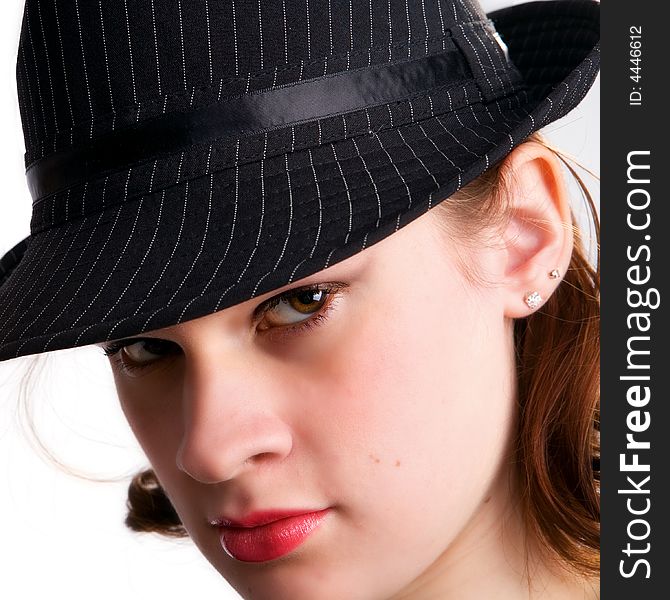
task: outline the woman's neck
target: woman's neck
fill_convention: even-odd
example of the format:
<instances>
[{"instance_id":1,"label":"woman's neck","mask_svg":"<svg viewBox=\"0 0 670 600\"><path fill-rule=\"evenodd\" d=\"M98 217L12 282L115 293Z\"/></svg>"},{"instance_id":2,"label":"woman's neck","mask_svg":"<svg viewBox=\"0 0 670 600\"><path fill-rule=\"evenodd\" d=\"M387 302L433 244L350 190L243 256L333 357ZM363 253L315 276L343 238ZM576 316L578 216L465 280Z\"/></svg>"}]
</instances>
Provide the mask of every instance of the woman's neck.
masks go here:
<instances>
[{"instance_id":1,"label":"woman's neck","mask_svg":"<svg viewBox=\"0 0 670 600\"><path fill-rule=\"evenodd\" d=\"M464 529L442 554L416 580L391 600L480 600L485 597L500 600L591 600L599 598L599 579L588 579L570 572L556 561L553 565L538 548L537 544L529 541L518 496L510 487L509 476L505 472L482 501Z\"/></svg>"}]
</instances>

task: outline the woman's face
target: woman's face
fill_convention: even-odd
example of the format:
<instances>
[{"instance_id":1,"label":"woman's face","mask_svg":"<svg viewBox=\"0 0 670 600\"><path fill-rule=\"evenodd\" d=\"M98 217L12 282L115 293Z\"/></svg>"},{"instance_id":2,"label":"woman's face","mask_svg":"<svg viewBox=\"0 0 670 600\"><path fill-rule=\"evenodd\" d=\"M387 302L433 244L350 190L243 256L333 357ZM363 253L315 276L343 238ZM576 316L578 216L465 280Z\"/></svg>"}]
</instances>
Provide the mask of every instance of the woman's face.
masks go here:
<instances>
[{"instance_id":1,"label":"woman's face","mask_svg":"<svg viewBox=\"0 0 670 600\"><path fill-rule=\"evenodd\" d=\"M480 570L485 550L499 544L499 520L509 504L510 439L514 430L515 394L511 320L505 317L500 289L469 282L455 262L456 243L446 241L430 212L379 243L332 267L278 290L208 316L142 335L167 341L135 342L111 358L123 411L188 532L207 559L244 597L264 599L380 599L415 593L446 569L458 570L475 560ZM253 311L280 293L310 284L346 284L334 293L294 294L255 320ZM494 250L467 254L467 262L494 277L500 260ZM119 359L131 365L147 361L146 367L126 372ZM239 528L218 525L250 525L269 520L275 522L262 526ZM300 323L314 326L291 331L286 328ZM279 522L289 512L301 515Z\"/></svg>"}]
</instances>

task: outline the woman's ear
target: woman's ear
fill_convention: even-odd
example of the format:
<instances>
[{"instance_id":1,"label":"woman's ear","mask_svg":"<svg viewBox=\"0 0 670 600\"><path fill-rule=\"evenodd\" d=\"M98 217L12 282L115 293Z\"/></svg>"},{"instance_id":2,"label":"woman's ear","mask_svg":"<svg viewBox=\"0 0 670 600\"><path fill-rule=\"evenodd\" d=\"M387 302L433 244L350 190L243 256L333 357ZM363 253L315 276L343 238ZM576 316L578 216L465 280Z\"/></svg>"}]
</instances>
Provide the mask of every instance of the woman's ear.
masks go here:
<instances>
[{"instance_id":1,"label":"woman's ear","mask_svg":"<svg viewBox=\"0 0 670 600\"><path fill-rule=\"evenodd\" d=\"M502 281L505 316L512 318L523 318L538 309L555 290L569 266L573 245L573 227L568 195L559 161L553 152L541 144L534 142L525 142L512 151L505 160L502 172L510 175L507 183L509 198L510 219L503 233L505 252Z\"/></svg>"}]
</instances>

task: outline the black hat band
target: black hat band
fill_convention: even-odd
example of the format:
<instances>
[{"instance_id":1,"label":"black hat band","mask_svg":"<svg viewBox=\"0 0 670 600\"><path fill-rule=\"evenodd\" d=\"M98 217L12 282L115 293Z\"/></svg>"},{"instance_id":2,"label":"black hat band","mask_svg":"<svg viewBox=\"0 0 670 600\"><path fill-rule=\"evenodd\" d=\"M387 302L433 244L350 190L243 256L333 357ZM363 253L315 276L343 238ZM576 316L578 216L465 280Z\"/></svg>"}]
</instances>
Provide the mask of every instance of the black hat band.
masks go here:
<instances>
[{"instance_id":1,"label":"black hat band","mask_svg":"<svg viewBox=\"0 0 670 600\"><path fill-rule=\"evenodd\" d=\"M148 159L176 152L193 145L227 141L281 127L293 125L404 99L472 79L468 63L459 50L453 49L443 53L392 64L336 73L319 78L230 98L200 109L163 115L146 121L130 129L118 130L91 141L89 145L59 152L34 162L27 170L28 183L34 204L55 193L105 174L121 170Z\"/></svg>"}]
</instances>

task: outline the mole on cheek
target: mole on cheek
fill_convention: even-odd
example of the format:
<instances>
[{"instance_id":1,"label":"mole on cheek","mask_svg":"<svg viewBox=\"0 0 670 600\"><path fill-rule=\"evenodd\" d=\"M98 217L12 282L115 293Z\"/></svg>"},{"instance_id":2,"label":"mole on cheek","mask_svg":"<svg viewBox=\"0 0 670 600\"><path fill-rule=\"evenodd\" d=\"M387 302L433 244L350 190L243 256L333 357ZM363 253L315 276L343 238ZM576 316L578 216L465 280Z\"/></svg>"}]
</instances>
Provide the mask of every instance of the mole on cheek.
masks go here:
<instances>
[{"instance_id":1,"label":"mole on cheek","mask_svg":"<svg viewBox=\"0 0 670 600\"><path fill-rule=\"evenodd\" d=\"M401 461L400 460L396 460L395 463L395 467L399 467L401 465Z\"/></svg>"},{"instance_id":2,"label":"mole on cheek","mask_svg":"<svg viewBox=\"0 0 670 600\"><path fill-rule=\"evenodd\" d=\"M381 462L380 459L372 454L369 454L369 458L375 462L377 464Z\"/></svg>"}]
</instances>

